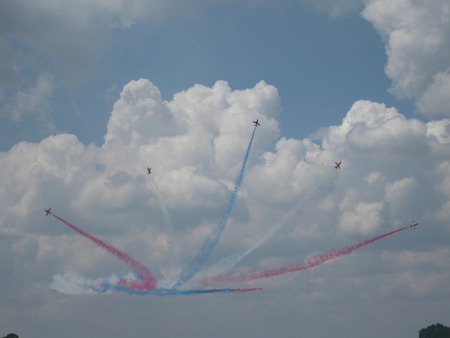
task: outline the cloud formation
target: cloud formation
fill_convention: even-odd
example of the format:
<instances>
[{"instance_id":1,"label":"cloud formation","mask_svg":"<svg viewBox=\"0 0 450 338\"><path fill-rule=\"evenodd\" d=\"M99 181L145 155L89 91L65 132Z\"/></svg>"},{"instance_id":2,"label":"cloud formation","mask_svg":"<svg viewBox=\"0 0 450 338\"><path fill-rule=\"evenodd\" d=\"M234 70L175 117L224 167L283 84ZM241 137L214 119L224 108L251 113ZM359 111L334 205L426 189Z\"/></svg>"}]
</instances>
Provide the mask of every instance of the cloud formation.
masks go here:
<instances>
[{"instance_id":1,"label":"cloud formation","mask_svg":"<svg viewBox=\"0 0 450 338\"><path fill-rule=\"evenodd\" d=\"M449 154L448 120L438 120L426 123L406 118L394 109L369 101L356 101L340 125L328 127L320 143L307 139L277 139L279 134L276 114L280 109L280 100L276 88L263 82L247 90L232 90L225 81L219 81L211 87L197 85L175 95L171 102L162 100L158 88L146 79L127 83L115 105L109 121L103 146L83 145L74 135L62 134L51 136L38 143L21 143L1 155L3 184L1 195L3 213L2 232L20 235L31 229L29 224L44 207L51 206L62 214L79 215L80 220L103 224L97 226L101 233L128 236L127 231L144 232L152 236L155 219L143 218L148 207L151 215L158 211L157 219L161 220L155 188L146 178L146 166L152 166L156 180L168 207L179 221L178 207L195 218L178 229L179 235L190 238L184 245L191 254L195 251L194 245L200 243L231 190L252 129L251 120L258 117L263 126L257 130L247 172L239 199L234 224L247 223L246 229L233 229L239 234L253 236L253 238L240 237L232 246L243 246L258 238L255 234L268 231L272 223L312 189L318 189L305 204L310 208L302 218L305 226L317 225L315 237L330 230L342 237L352 234L372 235L385 228L403 224L413 217L438 221L434 215L440 214L440 222L447 220L446 187L450 181L445 165ZM136 214L132 218L136 223L128 230L122 224L132 212ZM163 250L153 257L161 257L164 250L170 250L161 243L148 252ZM338 172L333 167L334 160L342 160L342 170ZM13 225L18 216L23 225ZM320 224L313 218L322 213ZM157 227L162 237L165 227ZM157 259L150 259L152 264L158 265ZM203 211L206 216L192 215ZM103 216L111 223L104 225ZM41 226L37 232L47 232ZM274 151L266 151L273 144ZM319 189L316 184L323 179Z\"/></svg>"},{"instance_id":2,"label":"cloud formation","mask_svg":"<svg viewBox=\"0 0 450 338\"><path fill-rule=\"evenodd\" d=\"M120 74L105 74L101 61L142 52L133 74L156 65L147 55L160 53L153 44L140 50L142 33L172 27L172 18L183 17L173 25L177 30L190 18L208 13L206 22L226 26L236 10L242 10L242 2L201 0L175 1L103 1L77 2L0 0L0 118L6 121L2 135L9 150L0 152L0 288L0 326L12 332L35 337L63 336L69 338L83 336L89 331L98 336L125 336L150 332L166 337L193 336L276 336L290 324L301 328L304 337L331 336L358 337L363 329L367 337L404 336L419 327L417 323L443 321L449 302L450 137L449 100L449 11L447 1L320 0L307 2L334 17L357 12L375 27L386 47L386 74L392 81L391 94L413 100L428 122L406 117L412 113L367 100L356 101L347 112L339 111L343 121L324 127L310 137L280 138L279 116L282 104L277 88L263 81L240 91L210 72L206 85L180 85L172 98L159 92L166 85L143 79L131 81L126 62ZM307 271L244 284L222 285L226 287L264 287L258 295L214 295L210 298L182 297L167 301L116 294L104 286L124 278L131 283L137 278L126 265L43 213L45 207L143 262L161 282L174 279L173 259L177 242L183 268L192 259L222 214L240 169L255 117L259 120L241 189L223 235L204 268L214 272L262 270L294 264L313 254L355 243L417 221L419 226L368 246L338 260ZM268 16L279 1L248 0L252 10L237 15L251 26L260 20L259 12ZM205 46L231 45L210 33L185 45L203 51ZM236 59L231 49L216 64L223 62L225 74L240 61L250 62L244 48ZM277 20L293 20L297 12L284 9L275 11L273 33L281 33ZM85 123L73 134L57 132L58 128L68 130L74 108ZM98 109L99 99L109 86L114 93L115 106ZM295 33L272 46L289 49L303 44ZM296 70L289 61L278 68L281 58L273 58L273 73ZM299 100L297 86L280 84L280 92ZM254 78L228 76L229 82L243 89ZM185 76L166 64L168 83ZM98 144L88 144L83 130L92 128ZM305 116L290 116L289 123L311 125ZM97 116L86 116L93 111L110 113L100 124ZM348 20L349 28L366 26L359 20ZM70 296L101 292L109 295L88 297ZM74 324L73 317L85 322L82 328ZM342 161L341 170L334 169L334 161ZM93 80L80 90L80 84L88 78ZM186 287L199 287L195 278ZM152 181L145 169L152 166ZM111 48L117 41L130 43ZM192 20L198 29L203 20ZM316 28L307 36L316 39ZM412 312L412 302L421 310ZM15 144L15 140L34 140ZM245 322L240 314L246 309Z\"/></svg>"},{"instance_id":3,"label":"cloud formation","mask_svg":"<svg viewBox=\"0 0 450 338\"><path fill-rule=\"evenodd\" d=\"M444 0L435 0L424 2L405 0L392 1L386 0L367 0L367 5L361 15L372 23L386 44L387 62L385 69L386 75L393 80L392 92L399 97L415 99L418 110L428 116L448 116L450 112L450 100L447 94L450 90L450 30L450 4Z\"/></svg>"},{"instance_id":4,"label":"cloud formation","mask_svg":"<svg viewBox=\"0 0 450 338\"><path fill-rule=\"evenodd\" d=\"M450 4L445 0L434 0L425 2L410 0L345 0L331 1L325 0L315 1L303 0L320 10L328 13L333 17L339 16L353 12L360 11L363 18L372 23L385 45L387 60L385 68L385 73L392 81L391 93L402 99L414 99L419 112L431 118L450 115L450 103L448 95L450 88L450 28Z\"/></svg>"},{"instance_id":5,"label":"cloud formation","mask_svg":"<svg viewBox=\"0 0 450 338\"><path fill-rule=\"evenodd\" d=\"M392 298L403 285L402 298L431 297L448 276L441 267L448 265L449 254L445 238L449 232L450 210L449 119L437 120L426 123L405 117L394 108L370 101L356 101L340 124L326 128L319 139L280 139L277 118L281 104L277 88L262 81L245 90L232 90L226 81L218 81L211 87L196 85L176 94L171 101L162 100L158 87L144 78L125 85L111 113L103 146L85 145L74 135L59 134L48 137L37 143L18 143L9 151L0 153L1 178L0 199L1 268L8 276L0 281L5 291L1 297L2 313L16 303L15 296L27 294L28 310L19 307L16 317L2 317L14 321L22 320L37 312L41 313L44 321L62 305L55 301L58 296L49 287L66 294L81 294L85 283L101 285L130 273L126 266L106 254L80 236L45 217L42 209L49 207L81 228L105 240L141 261L160 279L168 276L173 247L167 233L154 184L147 177L146 167L150 166L172 221L183 264L187 264L195 255L220 215L231 192L253 127L251 121L257 117L261 123L256 132L246 174L228 225L206 268L220 259L259 245L233 269L252 268L268 268L295 263L314 253L349 244L407 225L413 219L422 223L415 231L366 248L363 253L333 263L350 273L347 282L367 295ZM261 286L273 291L282 284L294 288L291 281L300 274L261 282ZM323 289L319 299L333 299L333 295ZM324 279L320 285L331 291L332 280ZM318 267L317 275L330 274L330 270ZM341 170L333 169L336 160L342 161ZM42 302L37 295L43 293L47 299ZM415 254L421 254L419 261L410 258ZM440 288L439 294L448 297L448 293ZM282 226L272 230L281 219ZM364 274L370 265L370 275Z\"/></svg>"}]
</instances>

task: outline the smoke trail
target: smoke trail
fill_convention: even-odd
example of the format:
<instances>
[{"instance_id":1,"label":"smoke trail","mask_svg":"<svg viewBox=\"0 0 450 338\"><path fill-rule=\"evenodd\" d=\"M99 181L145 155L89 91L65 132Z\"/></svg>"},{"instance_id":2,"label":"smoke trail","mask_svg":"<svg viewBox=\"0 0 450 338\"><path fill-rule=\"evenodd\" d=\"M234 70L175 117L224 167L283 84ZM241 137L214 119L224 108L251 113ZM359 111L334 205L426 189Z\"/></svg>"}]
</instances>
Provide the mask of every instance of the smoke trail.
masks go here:
<instances>
[{"instance_id":1,"label":"smoke trail","mask_svg":"<svg viewBox=\"0 0 450 338\"><path fill-rule=\"evenodd\" d=\"M242 183L243 178L246 165L256 129L256 125L255 127L250 140L248 146L241 169L237 178L234 189L230 196L229 200L222 217L211 233L206 239L200 251L194 259L189 264L186 269L182 271L178 281L174 285L175 288L180 286L185 282L193 277L210 256L214 248L217 244L228 220L235 202L237 193Z\"/></svg>"},{"instance_id":2,"label":"smoke trail","mask_svg":"<svg viewBox=\"0 0 450 338\"><path fill-rule=\"evenodd\" d=\"M136 274L132 273L118 275L114 274L109 276L105 276L95 279L86 278L79 274L74 272L70 272L63 275L59 274L53 276L53 281L51 284L51 288L61 293L75 295L100 294L109 294L117 292L123 292L135 295L156 295L160 296L175 295L186 295L212 293L235 293L262 290L261 288L253 288L239 289L235 288L207 289L193 289L185 290L161 288L157 288L145 290L138 290L132 289L125 285L120 284L120 281L125 278L129 281L139 278Z\"/></svg>"},{"instance_id":3,"label":"smoke trail","mask_svg":"<svg viewBox=\"0 0 450 338\"><path fill-rule=\"evenodd\" d=\"M261 288L247 288L245 289L237 289L236 291L232 291L230 292L236 293L245 292L256 291L260 291L263 289Z\"/></svg>"},{"instance_id":4,"label":"smoke trail","mask_svg":"<svg viewBox=\"0 0 450 338\"><path fill-rule=\"evenodd\" d=\"M209 289L197 289L185 290L170 288L172 289L167 289L161 288L145 290L139 291L141 290L131 290L124 288L119 287L115 290L127 292L128 294L139 295L155 295L159 296L182 295L206 294L213 293L232 293L249 292L253 291L262 290L261 288L255 288L241 289L231 288Z\"/></svg>"},{"instance_id":5,"label":"smoke trail","mask_svg":"<svg viewBox=\"0 0 450 338\"><path fill-rule=\"evenodd\" d=\"M278 223L277 223L264 234L257 242L247 249L240 253L231 255L221 260L208 269L205 275L216 274L222 272L232 267L238 263L244 258L267 241L270 237L282 227L295 213L299 208L324 181L326 177L324 177L304 196L300 199L298 203L287 212Z\"/></svg>"},{"instance_id":6,"label":"smoke trail","mask_svg":"<svg viewBox=\"0 0 450 338\"><path fill-rule=\"evenodd\" d=\"M156 288L157 282L149 270L142 264L127 254L122 251L103 241L87 233L54 214L51 215L70 227L99 246L108 251L117 257L130 267L140 278L139 280L135 280L129 287L139 290L144 290L149 289Z\"/></svg>"},{"instance_id":7,"label":"smoke trail","mask_svg":"<svg viewBox=\"0 0 450 338\"><path fill-rule=\"evenodd\" d=\"M152 176L151 178L156 190L157 195L165 224L166 226L170 242L173 248L172 256L170 262L170 267L168 277L164 280L160 282L161 286L171 287L175 284L177 277L181 270L181 266L179 246L178 242L174 234L174 230L171 219L161 194L158 186Z\"/></svg>"},{"instance_id":8,"label":"smoke trail","mask_svg":"<svg viewBox=\"0 0 450 338\"><path fill-rule=\"evenodd\" d=\"M340 249L335 249L327 252L314 255L306 259L303 263L291 265L275 269L241 275L229 275L223 274L209 278L203 285L209 285L214 282L245 282L264 278L268 278L292 272L304 270L314 267L337 258L343 255L348 254L355 250L367 245L378 240L409 228L409 226L372 238L356 244L350 245Z\"/></svg>"}]
</instances>

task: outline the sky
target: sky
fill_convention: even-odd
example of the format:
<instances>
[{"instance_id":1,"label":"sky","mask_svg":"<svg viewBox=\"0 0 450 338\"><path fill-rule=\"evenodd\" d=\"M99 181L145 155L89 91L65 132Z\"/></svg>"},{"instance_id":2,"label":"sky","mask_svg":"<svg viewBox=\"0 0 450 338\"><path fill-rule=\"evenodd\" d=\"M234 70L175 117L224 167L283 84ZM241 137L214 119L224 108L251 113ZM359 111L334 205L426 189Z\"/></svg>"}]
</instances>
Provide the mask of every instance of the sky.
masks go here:
<instances>
[{"instance_id":1,"label":"sky","mask_svg":"<svg viewBox=\"0 0 450 338\"><path fill-rule=\"evenodd\" d=\"M0 335L12 332L25 337L120 337L132 335L170 337L275 337L282 332L284 337L412 337L422 328L438 322L448 326L450 266L450 3L446 0L282 0L222 0L40 1L4 0L0 2L0 218ZM308 262L308 257L364 241L404 227L408 228L311 269L243 282L228 278L207 279L217 274L236 276ZM249 292L159 296L134 294L119 284L136 282L136 265L130 256L150 270L160 289L199 290L214 288L263 288ZM83 233L44 213L47 208ZM408 227L411 221L421 222L415 230ZM256 118L262 124L256 128L251 124ZM342 161L340 170L334 168L334 162ZM178 278L193 275L184 283Z\"/></svg>"}]
</instances>

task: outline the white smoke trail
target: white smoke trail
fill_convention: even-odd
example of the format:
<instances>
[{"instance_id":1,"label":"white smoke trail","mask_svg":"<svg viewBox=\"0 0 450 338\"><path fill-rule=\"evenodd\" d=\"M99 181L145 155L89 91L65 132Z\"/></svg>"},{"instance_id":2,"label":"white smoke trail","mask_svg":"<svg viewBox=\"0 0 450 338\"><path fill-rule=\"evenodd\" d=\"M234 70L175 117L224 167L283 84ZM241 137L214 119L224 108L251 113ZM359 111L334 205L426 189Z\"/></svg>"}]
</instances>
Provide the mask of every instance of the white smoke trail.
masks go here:
<instances>
[{"instance_id":1,"label":"white smoke trail","mask_svg":"<svg viewBox=\"0 0 450 338\"><path fill-rule=\"evenodd\" d=\"M151 178L155 188L159 202L160 207L168 234L170 243L173 248L172 255L171 255L169 271L168 276L163 280L159 281L160 287L167 288L171 288L175 284L178 277L182 269L181 265L179 245L177 240L175 236L175 232L172 223L171 218L165 204L158 186L152 175L151 174Z\"/></svg>"},{"instance_id":2,"label":"white smoke trail","mask_svg":"<svg viewBox=\"0 0 450 338\"><path fill-rule=\"evenodd\" d=\"M327 176L324 176L310 191L299 200L297 204L288 211L282 218L282 219L261 236L261 238L249 248L237 254L233 254L221 260L217 263L211 266L203 275L209 276L219 274L224 272L234 266L238 263L248 255L267 241L275 233L297 212L300 207L320 186L325 180Z\"/></svg>"}]
</instances>

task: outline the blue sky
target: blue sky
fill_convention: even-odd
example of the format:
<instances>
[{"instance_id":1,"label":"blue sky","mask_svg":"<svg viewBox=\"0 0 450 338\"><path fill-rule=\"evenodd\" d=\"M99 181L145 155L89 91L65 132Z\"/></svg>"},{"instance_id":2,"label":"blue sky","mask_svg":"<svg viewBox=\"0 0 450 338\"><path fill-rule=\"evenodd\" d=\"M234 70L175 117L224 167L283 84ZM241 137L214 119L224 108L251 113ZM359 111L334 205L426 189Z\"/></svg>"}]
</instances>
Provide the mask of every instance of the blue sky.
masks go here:
<instances>
[{"instance_id":1,"label":"blue sky","mask_svg":"<svg viewBox=\"0 0 450 338\"><path fill-rule=\"evenodd\" d=\"M244 1L176 0L67 2L50 0L38 2L3 0L0 4L0 277L0 335L15 331L19 336L48 337L111 337L152 334L163 337L277 337L356 337L410 337L437 321L449 326L450 238L450 5L447 0L328 0ZM413 220L421 223L416 230L407 229L316 268L271 278L235 283L223 279L210 287L263 288L258 292L164 297L131 295L122 290L101 292L98 287L136 280L131 267L42 211L50 207L59 216L137 259L151 271L160 287L170 287L197 254L220 220L228 220L209 258L182 288L204 289L203 278L223 272L261 271L299 263L309 256L362 241L407 226ZM255 131L251 122L257 117L262 124ZM333 168L337 160L342 161L341 170ZM243 185L234 188L240 173Z\"/></svg>"},{"instance_id":2,"label":"blue sky","mask_svg":"<svg viewBox=\"0 0 450 338\"><path fill-rule=\"evenodd\" d=\"M164 99L170 100L173 94L198 83L210 86L217 80L226 80L233 89L245 89L262 80L277 87L282 98L283 111L280 117L282 134L288 137L305 137L324 125L339 123L347 110L357 99L366 99L395 106L404 114L414 116L414 108L408 100L401 100L387 92L391 82L382 71L387 60L381 38L370 23L362 18L356 10L337 17L318 11L310 4L287 2L284 6L237 4L213 4L185 17L171 17L156 23L144 20L136 22L130 27L119 27L99 37L105 45L97 54L89 55L91 46L71 46L70 39L64 43L72 47L71 53L80 53L79 59L76 55L65 60L66 55L57 50L50 52L45 50L37 52L38 65L27 65L33 68L27 80L27 73L19 89L25 90L39 74L38 66L53 75L55 88L50 100L50 119L57 131L74 133L84 142L101 144L110 111L123 85L133 79L148 78L159 87ZM21 140L37 141L46 134L44 126L33 127L36 121L11 122L4 118L2 144L4 150ZM6 42L22 46L21 41L7 36ZM4 116L8 114L8 109L4 109ZM21 49L26 52L26 45Z\"/></svg>"}]
</instances>

